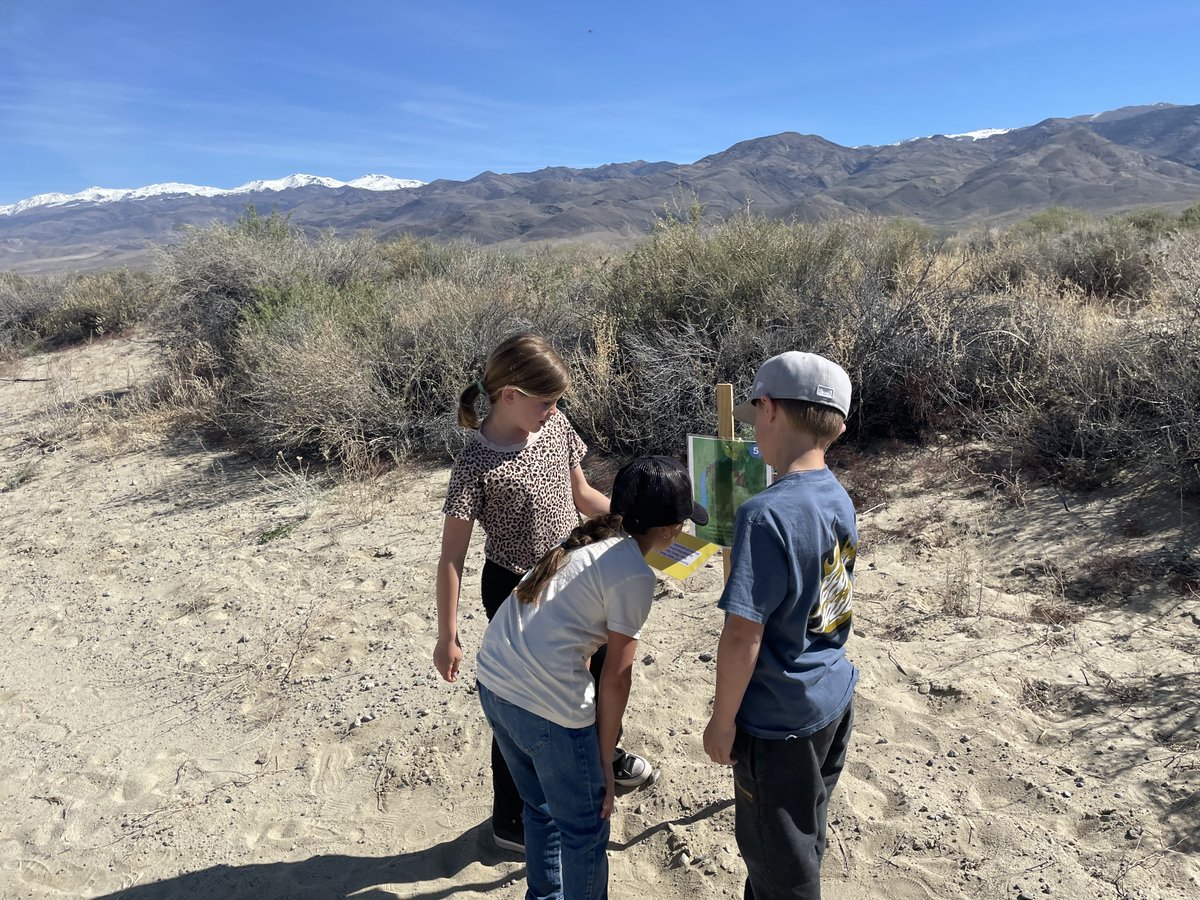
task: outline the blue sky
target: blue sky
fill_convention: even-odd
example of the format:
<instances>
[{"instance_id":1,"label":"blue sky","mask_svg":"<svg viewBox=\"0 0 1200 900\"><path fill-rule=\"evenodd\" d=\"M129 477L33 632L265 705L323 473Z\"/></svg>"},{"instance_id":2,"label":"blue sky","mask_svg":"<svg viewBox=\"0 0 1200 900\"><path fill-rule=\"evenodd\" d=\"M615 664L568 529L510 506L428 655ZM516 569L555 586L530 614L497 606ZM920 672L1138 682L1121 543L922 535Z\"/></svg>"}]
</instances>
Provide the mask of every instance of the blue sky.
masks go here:
<instances>
[{"instance_id":1,"label":"blue sky","mask_svg":"<svg viewBox=\"0 0 1200 900\"><path fill-rule=\"evenodd\" d=\"M1187 2L945 2L771 3L659 2L343 1L209 0L0 0L0 205L41 193L179 181L223 187L301 172L347 180L371 172L423 180L468 178L482 171L526 171L548 165L588 166L637 159L689 162L743 140L784 131L815 133L845 145L888 143L918 135L1031 124L1039 120L1159 101L1200 104L1200 75L1194 63L1200 4Z\"/></svg>"}]
</instances>

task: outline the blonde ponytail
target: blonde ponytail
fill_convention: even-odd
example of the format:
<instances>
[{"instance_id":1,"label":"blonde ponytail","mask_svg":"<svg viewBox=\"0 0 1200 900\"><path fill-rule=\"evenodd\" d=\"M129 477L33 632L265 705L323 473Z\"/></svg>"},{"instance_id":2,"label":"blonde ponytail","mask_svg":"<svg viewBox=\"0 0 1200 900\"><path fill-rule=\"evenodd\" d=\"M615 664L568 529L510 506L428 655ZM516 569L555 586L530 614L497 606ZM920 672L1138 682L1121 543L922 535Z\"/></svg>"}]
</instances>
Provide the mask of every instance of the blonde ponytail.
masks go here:
<instances>
[{"instance_id":1,"label":"blonde ponytail","mask_svg":"<svg viewBox=\"0 0 1200 900\"><path fill-rule=\"evenodd\" d=\"M556 351L540 336L530 333L519 333L511 336L494 349L487 361L482 378L467 387L459 396L458 421L461 427L475 429L480 426L475 403L483 395L492 403L504 387L513 386L532 396L546 398L558 397L568 390L571 382L568 367Z\"/></svg>"},{"instance_id":2,"label":"blonde ponytail","mask_svg":"<svg viewBox=\"0 0 1200 900\"><path fill-rule=\"evenodd\" d=\"M493 395L487 391L484 384L480 379L470 385L460 394L457 419L460 426L465 428L476 429L480 426L475 402L482 396L487 396L490 402Z\"/></svg>"}]
</instances>

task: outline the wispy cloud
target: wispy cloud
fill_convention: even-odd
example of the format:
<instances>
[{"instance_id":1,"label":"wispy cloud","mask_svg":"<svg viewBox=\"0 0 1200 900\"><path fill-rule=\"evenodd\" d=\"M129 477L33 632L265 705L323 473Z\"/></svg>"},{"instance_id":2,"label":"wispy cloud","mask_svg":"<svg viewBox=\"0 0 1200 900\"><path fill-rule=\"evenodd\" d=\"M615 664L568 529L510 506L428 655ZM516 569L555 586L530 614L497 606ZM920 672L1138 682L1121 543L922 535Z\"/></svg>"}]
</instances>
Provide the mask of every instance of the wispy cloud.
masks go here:
<instances>
[{"instance_id":1,"label":"wispy cloud","mask_svg":"<svg viewBox=\"0 0 1200 900\"><path fill-rule=\"evenodd\" d=\"M478 117L472 116L462 108L443 103L433 103L412 100L414 101L400 101L397 105L398 110L417 119L430 121L462 128L477 129L487 127Z\"/></svg>"}]
</instances>

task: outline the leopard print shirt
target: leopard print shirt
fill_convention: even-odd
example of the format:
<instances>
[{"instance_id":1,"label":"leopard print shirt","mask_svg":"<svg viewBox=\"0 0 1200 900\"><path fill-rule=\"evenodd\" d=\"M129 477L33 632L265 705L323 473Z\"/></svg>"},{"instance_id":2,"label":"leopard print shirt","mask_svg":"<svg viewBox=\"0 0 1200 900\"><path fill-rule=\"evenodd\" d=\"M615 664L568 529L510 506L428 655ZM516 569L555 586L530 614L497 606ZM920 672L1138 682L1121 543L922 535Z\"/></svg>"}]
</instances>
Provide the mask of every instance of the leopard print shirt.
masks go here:
<instances>
[{"instance_id":1,"label":"leopard print shirt","mask_svg":"<svg viewBox=\"0 0 1200 900\"><path fill-rule=\"evenodd\" d=\"M586 454L587 448L563 413L557 412L523 444L505 449L490 443L476 430L453 465L443 512L448 517L480 522L486 534L485 557L520 575L529 570L550 548L562 541L579 522L571 487L571 473Z\"/></svg>"}]
</instances>

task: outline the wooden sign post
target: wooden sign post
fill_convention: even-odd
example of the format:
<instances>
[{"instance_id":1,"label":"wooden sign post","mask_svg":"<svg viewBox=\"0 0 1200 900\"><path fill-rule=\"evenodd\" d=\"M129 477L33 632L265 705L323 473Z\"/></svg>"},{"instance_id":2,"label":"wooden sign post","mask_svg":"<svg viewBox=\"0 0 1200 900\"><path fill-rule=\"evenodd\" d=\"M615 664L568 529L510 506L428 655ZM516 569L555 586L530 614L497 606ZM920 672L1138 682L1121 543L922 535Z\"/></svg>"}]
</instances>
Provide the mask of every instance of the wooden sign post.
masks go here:
<instances>
[{"instance_id":1,"label":"wooden sign post","mask_svg":"<svg viewBox=\"0 0 1200 900\"><path fill-rule=\"evenodd\" d=\"M733 411L733 385L728 383L720 383L716 385L717 413L717 437L723 440L731 440L735 437ZM724 579L727 583L730 573L731 549L724 546L721 551Z\"/></svg>"}]
</instances>

